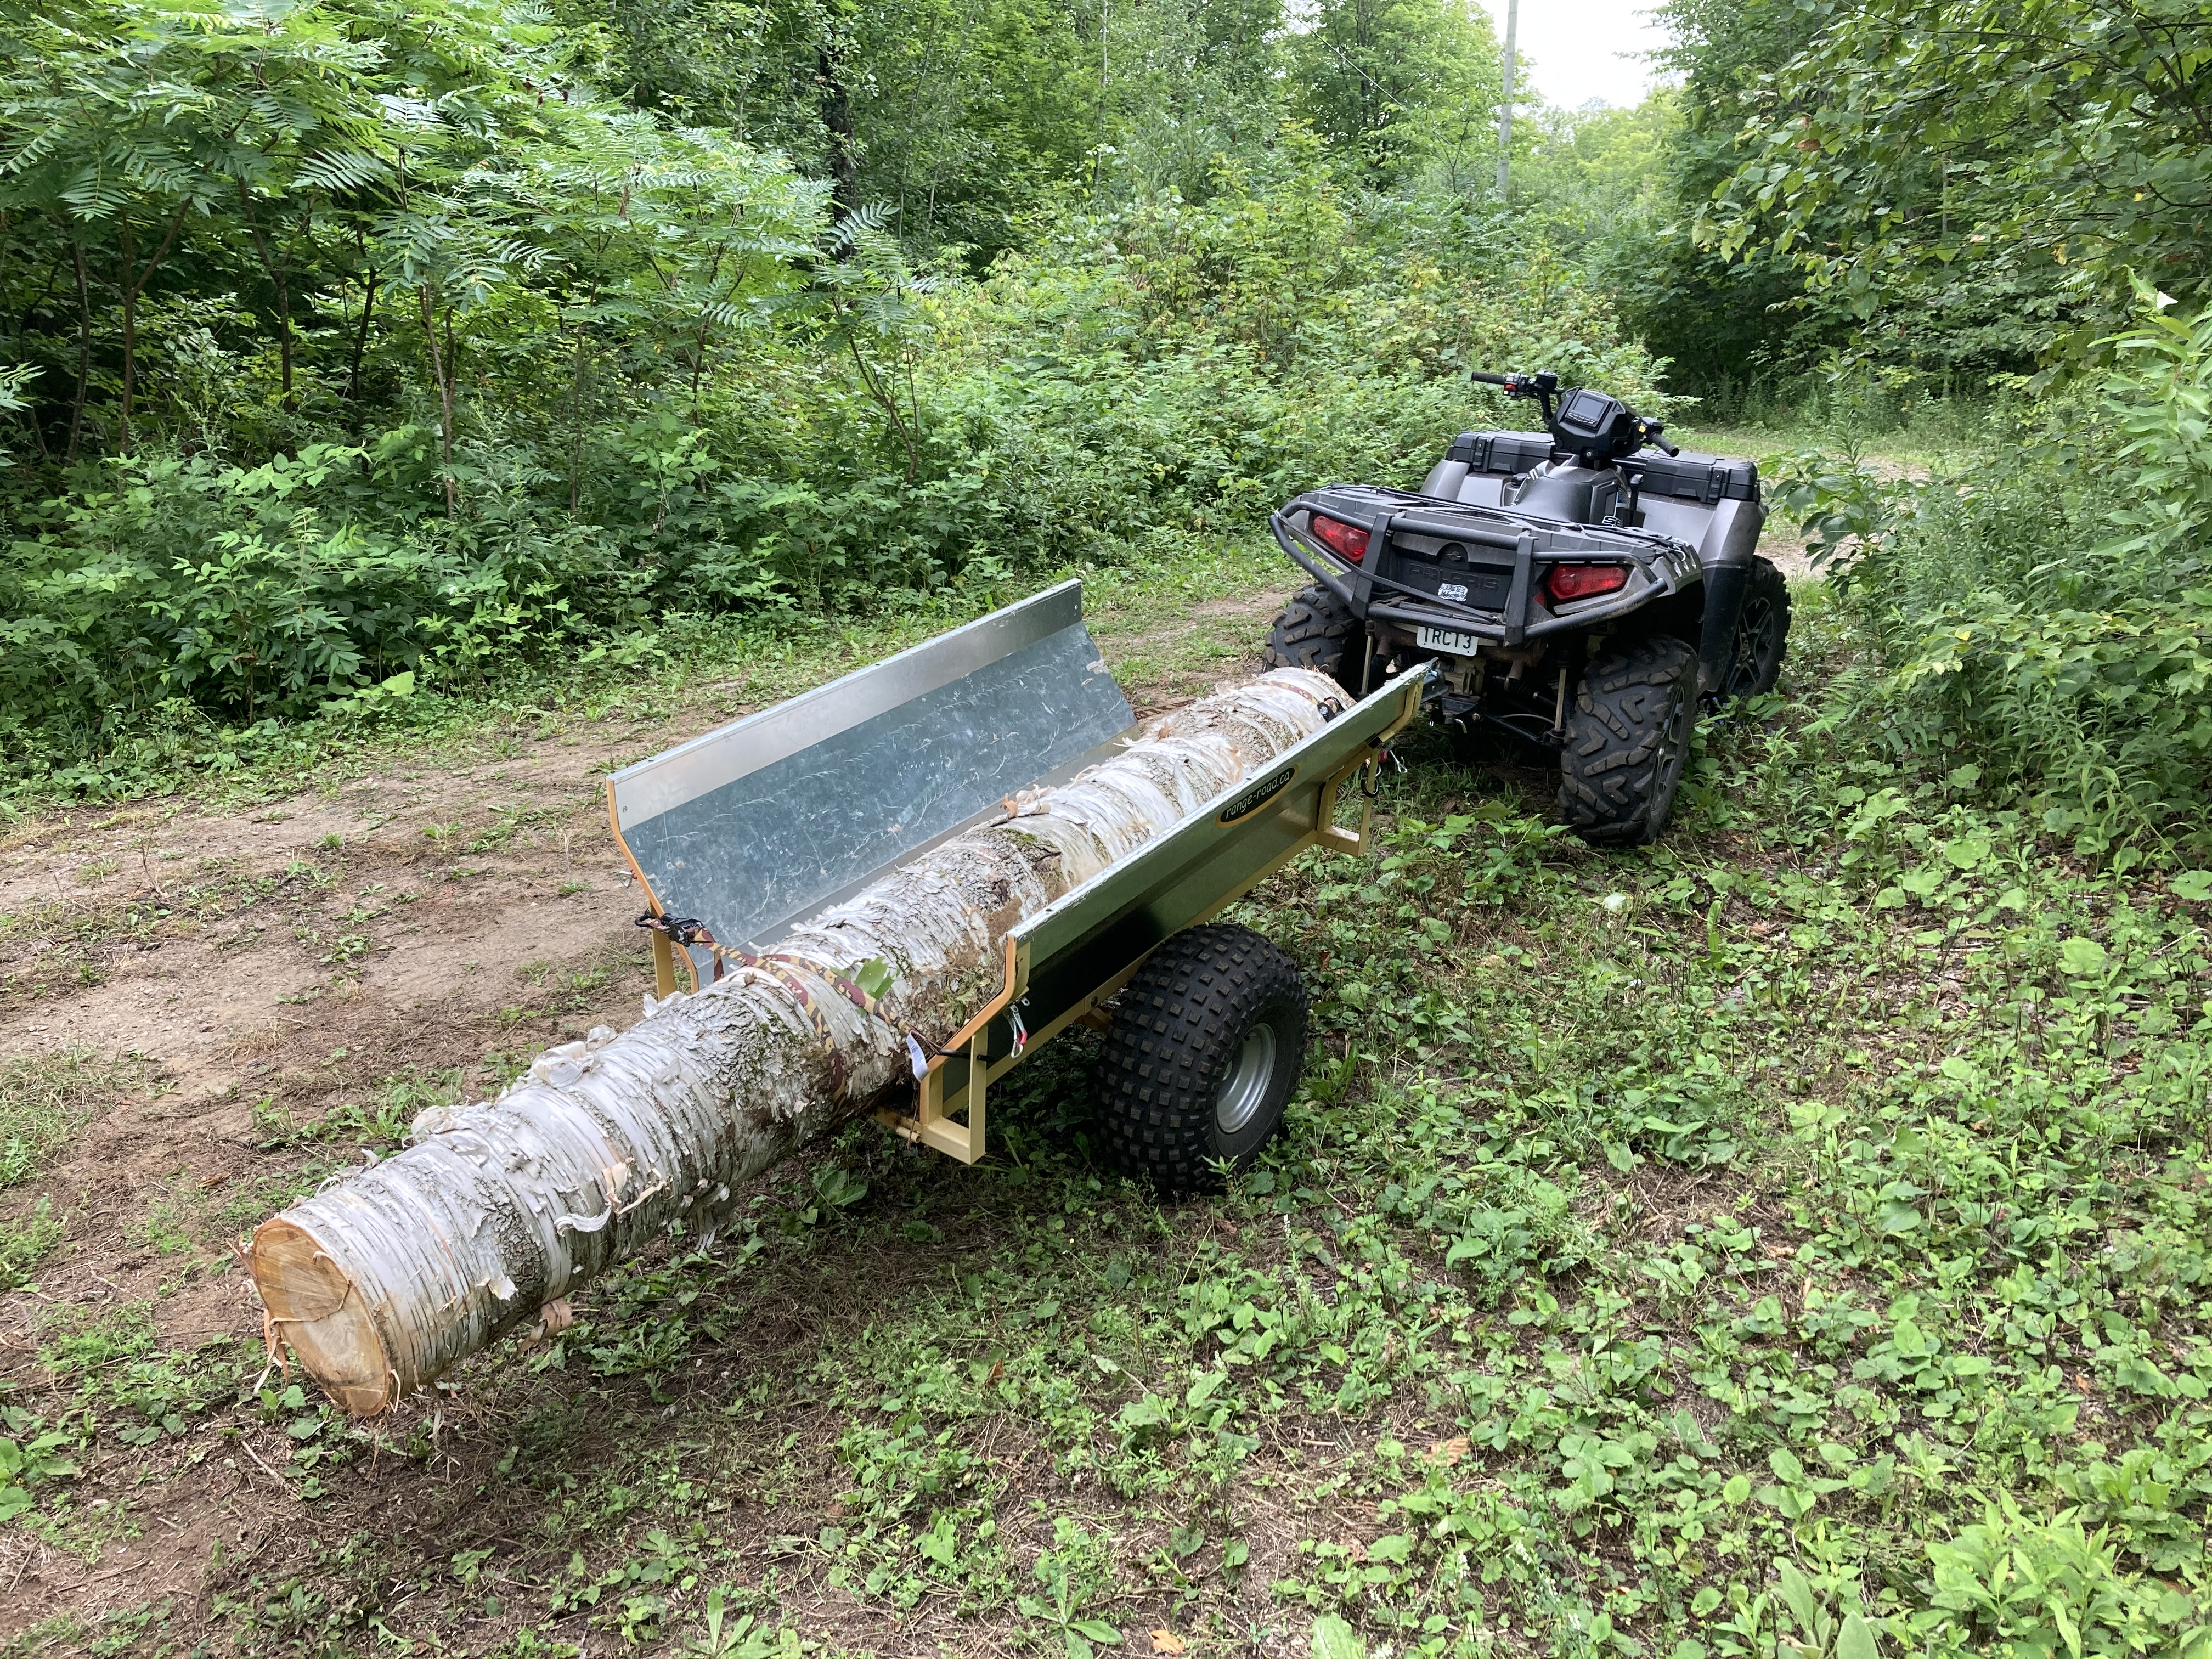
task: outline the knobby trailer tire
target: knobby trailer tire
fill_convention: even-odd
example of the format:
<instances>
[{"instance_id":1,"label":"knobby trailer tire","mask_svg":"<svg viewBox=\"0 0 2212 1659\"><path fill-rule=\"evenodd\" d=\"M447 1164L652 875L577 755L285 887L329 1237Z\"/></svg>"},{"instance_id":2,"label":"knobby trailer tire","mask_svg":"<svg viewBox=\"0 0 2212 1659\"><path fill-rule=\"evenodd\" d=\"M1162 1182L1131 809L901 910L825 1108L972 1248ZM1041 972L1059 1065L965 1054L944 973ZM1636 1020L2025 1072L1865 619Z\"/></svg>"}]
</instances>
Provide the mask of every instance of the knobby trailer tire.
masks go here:
<instances>
[{"instance_id":1,"label":"knobby trailer tire","mask_svg":"<svg viewBox=\"0 0 2212 1659\"><path fill-rule=\"evenodd\" d=\"M1126 1174L1147 1179L1166 1197L1221 1189L1221 1165L1238 1171L1249 1166L1281 1119L1303 1067L1308 1000L1296 963L1263 937L1241 926L1213 924L1185 930L1158 947L1122 992L1100 1054L1097 1080L1098 1121L1108 1154Z\"/></svg>"}]
</instances>

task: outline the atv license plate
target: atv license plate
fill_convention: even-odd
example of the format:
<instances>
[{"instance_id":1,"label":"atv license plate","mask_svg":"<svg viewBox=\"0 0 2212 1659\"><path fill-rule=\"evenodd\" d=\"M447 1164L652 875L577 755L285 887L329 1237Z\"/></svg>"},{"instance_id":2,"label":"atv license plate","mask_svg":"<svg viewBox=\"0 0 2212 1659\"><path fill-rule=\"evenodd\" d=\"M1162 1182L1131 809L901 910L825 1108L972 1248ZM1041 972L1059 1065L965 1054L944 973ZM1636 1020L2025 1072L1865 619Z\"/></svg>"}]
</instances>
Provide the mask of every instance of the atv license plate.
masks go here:
<instances>
[{"instance_id":1,"label":"atv license plate","mask_svg":"<svg viewBox=\"0 0 2212 1659\"><path fill-rule=\"evenodd\" d=\"M1421 626L1418 629L1417 641L1419 647L1467 656L1477 655L1480 644L1479 637L1472 632L1431 626Z\"/></svg>"}]
</instances>

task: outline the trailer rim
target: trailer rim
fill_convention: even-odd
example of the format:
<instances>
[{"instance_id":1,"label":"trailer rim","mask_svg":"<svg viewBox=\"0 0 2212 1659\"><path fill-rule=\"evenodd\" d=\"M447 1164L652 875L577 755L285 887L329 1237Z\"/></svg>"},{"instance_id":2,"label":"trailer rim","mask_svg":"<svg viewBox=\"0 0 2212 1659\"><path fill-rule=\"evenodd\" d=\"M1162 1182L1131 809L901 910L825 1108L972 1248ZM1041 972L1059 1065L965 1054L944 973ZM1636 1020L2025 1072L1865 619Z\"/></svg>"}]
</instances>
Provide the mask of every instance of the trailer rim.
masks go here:
<instances>
[{"instance_id":1,"label":"trailer rim","mask_svg":"<svg viewBox=\"0 0 2212 1659\"><path fill-rule=\"evenodd\" d=\"M1277 1039L1273 1024L1264 1020L1257 1024L1245 1035L1230 1074L1222 1085L1215 1112L1217 1123L1224 1136L1234 1136L1246 1128L1264 1106L1276 1069Z\"/></svg>"}]
</instances>

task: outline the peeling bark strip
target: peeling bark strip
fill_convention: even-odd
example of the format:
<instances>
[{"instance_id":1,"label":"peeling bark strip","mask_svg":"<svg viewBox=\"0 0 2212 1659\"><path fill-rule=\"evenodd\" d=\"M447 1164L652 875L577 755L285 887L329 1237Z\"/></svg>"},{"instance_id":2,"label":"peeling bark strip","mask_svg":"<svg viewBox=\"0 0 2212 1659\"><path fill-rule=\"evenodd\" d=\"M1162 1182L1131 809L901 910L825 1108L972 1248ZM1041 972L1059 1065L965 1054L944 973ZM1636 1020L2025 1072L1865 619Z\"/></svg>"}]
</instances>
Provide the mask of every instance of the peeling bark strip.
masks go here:
<instances>
[{"instance_id":1,"label":"peeling bark strip","mask_svg":"<svg viewBox=\"0 0 2212 1659\"><path fill-rule=\"evenodd\" d=\"M711 1231L736 1185L911 1083L904 1032L941 1043L996 988L1006 933L1316 731L1341 690L1326 677L1286 669L1231 686L1158 721L1127 751L1057 788L1015 797L1008 817L961 836L800 927L775 947L779 972L809 979L806 963L849 980L873 961L895 975L872 1017L820 978L809 986L813 1017L784 979L744 966L697 994L646 999L646 1018L620 1036L606 1028L548 1052L495 1100L423 1113L401 1154L340 1177L257 1230L250 1260L275 1340L282 1340L337 1403L356 1416L379 1413L645 1246L676 1220ZM826 1052L816 1018L825 1023L836 1054Z\"/></svg>"}]
</instances>

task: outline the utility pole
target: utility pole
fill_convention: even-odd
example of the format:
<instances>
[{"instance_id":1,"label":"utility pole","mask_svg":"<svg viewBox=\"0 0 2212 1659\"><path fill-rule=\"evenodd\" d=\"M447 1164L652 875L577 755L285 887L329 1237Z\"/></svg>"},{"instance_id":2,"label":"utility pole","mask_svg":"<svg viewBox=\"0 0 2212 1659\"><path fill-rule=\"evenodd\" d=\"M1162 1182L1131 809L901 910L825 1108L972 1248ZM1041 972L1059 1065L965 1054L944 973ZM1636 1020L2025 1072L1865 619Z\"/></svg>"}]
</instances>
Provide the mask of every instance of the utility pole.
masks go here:
<instances>
[{"instance_id":1,"label":"utility pole","mask_svg":"<svg viewBox=\"0 0 2212 1659\"><path fill-rule=\"evenodd\" d=\"M1093 161L1092 194L1097 194L1108 131L1108 103L1110 63L1109 36L1109 18L1110 0L1101 0L1100 39L1101 64L1097 139L1092 153Z\"/></svg>"},{"instance_id":2,"label":"utility pole","mask_svg":"<svg viewBox=\"0 0 2212 1659\"><path fill-rule=\"evenodd\" d=\"M1518 0L1507 0L1507 15L1503 52L1503 83L1496 191L1502 204L1507 200L1509 184L1509 164L1513 114Z\"/></svg>"}]
</instances>

